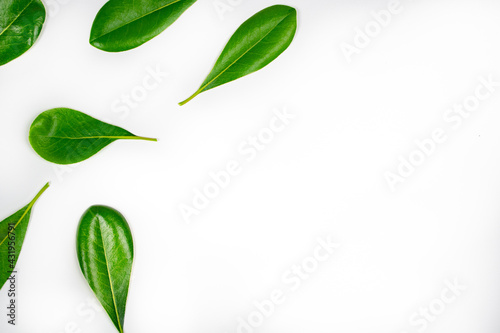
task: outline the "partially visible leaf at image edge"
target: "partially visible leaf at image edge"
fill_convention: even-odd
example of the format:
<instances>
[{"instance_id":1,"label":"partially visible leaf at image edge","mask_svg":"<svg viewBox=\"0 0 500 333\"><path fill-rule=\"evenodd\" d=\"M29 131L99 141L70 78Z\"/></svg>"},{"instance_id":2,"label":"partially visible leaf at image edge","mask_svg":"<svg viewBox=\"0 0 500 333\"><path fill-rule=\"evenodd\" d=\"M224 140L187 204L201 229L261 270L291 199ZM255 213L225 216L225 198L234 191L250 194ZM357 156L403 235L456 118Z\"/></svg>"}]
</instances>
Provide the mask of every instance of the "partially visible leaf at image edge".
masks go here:
<instances>
[{"instance_id":1,"label":"partially visible leaf at image edge","mask_svg":"<svg viewBox=\"0 0 500 333\"><path fill-rule=\"evenodd\" d=\"M110 52L119 52L129 50L137 47L147 42L161 33L178 19L182 14L185 11L197 1L195 0L109 0L101 9L98 13L92 26L90 40L90 44L99 49Z\"/></svg>"},{"instance_id":2,"label":"partially visible leaf at image edge","mask_svg":"<svg viewBox=\"0 0 500 333\"><path fill-rule=\"evenodd\" d=\"M31 126L29 136L29 140L34 150L43 158L53 163L66 165L80 162L85 160L96 154L105 147L117 140L134 140L157 141L156 139L136 136L122 128L102 122L83 113L78 111L66 108L56 108L41 113L34 121Z\"/></svg>"},{"instance_id":3,"label":"partially visible leaf at image edge","mask_svg":"<svg viewBox=\"0 0 500 333\"><path fill-rule=\"evenodd\" d=\"M119 332L123 333L124 320L130 279L134 255L133 240L129 226L122 214L112 208L104 206L92 206L82 215L77 234L77 254L81 270L86 280Z\"/></svg>"},{"instance_id":4,"label":"partially visible leaf at image edge","mask_svg":"<svg viewBox=\"0 0 500 333\"><path fill-rule=\"evenodd\" d=\"M0 0L0 66L9 62L20 56L32 47L36 41L41 31L45 20L46 12L43 3L39 0Z\"/></svg>"},{"instance_id":5,"label":"partially visible leaf at image edge","mask_svg":"<svg viewBox=\"0 0 500 333\"><path fill-rule=\"evenodd\" d=\"M48 182L39 192L30 203L9 217L0 222L0 290L10 276L12 271L14 271L23 245L28 227L33 206L49 186Z\"/></svg>"},{"instance_id":6,"label":"partially visible leaf at image edge","mask_svg":"<svg viewBox=\"0 0 500 333\"><path fill-rule=\"evenodd\" d=\"M200 88L190 97L178 105L184 105L201 93L237 79L262 69L274 60L289 47L295 35L297 27L297 13L295 9L291 7L282 5L277 5L269 7L254 15L240 26L230 39L211 72L202 84Z\"/></svg>"}]
</instances>

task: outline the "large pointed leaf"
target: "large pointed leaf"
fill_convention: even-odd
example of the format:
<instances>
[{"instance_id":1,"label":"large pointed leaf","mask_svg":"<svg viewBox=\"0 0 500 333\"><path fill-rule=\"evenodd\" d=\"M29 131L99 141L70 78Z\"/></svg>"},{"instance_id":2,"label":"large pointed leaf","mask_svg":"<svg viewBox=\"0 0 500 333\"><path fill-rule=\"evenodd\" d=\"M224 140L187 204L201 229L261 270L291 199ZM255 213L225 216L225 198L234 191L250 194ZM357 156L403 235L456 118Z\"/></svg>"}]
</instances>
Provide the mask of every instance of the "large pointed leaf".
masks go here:
<instances>
[{"instance_id":1,"label":"large pointed leaf","mask_svg":"<svg viewBox=\"0 0 500 333\"><path fill-rule=\"evenodd\" d=\"M36 41L40 33L45 20L46 12L41 0L0 0L0 66L5 64L25 53Z\"/></svg>"},{"instance_id":2,"label":"large pointed leaf","mask_svg":"<svg viewBox=\"0 0 500 333\"><path fill-rule=\"evenodd\" d=\"M102 149L113 142L119 139L156 141L156 139L135 136L131 133L119 127L102 122L87 115L81 112L65 108L56 108L41 113L33 122L30 129L29 140L34 150L43 158L51 162L59 164L71 164L83 161L94 155Z\"/></svg>"},{"instance_id":3,"label":"large pointed leaf","mask_svg":"<svg viewBox=\"0 0 500 333\"><path fill-rule=\"evenodd\" d=\"M77 239L77 253L80 266L83 274L96 296L120 333L123 332L124 319L131 272L134 254L132 237L129 226L124 217L117 211L109 207L101 206L93 206L86 211L82 217L78 228Z\"/></svg>"},{"instance_id":4,"label":"large pointed leaf","mask_svg":"<svg viewBox=\"0 0 500 333\"><path fill-rule=\"evenodd\" d=\"M20 254L27 230L29 224L31 212L34 205L39 198L50 185L46 184L31 202L13 215L0 222L0 290L14 270Z\"/></svg>"},{"instance_id":5,"label":"large pointed leaf","mask_svg":"<svg viewBox=\"0 0 500 333\"><path fill-rule=\"evenodd\" d=\"M90 43L95 47L102 50L110 52L119 52L129 50L137 47L145 43L158 35L178 19L196 0L109 0L101 9L98 13L94 21L91 32Z\"/></svg>"},{"instance_id":6,"label":"large pointed leaf","mask_svg":"<svg viewBox=\"0 0 500 333\"><path fill-rule=\"evenodd\" d=\"M211 72L197 91L190 98L178 104L184 105L198 95L203 92L232 81L257 71L266 66L274 60L289 47L294 37L297 27L297 13L295 9L291 7L282 5L278 5L269 7L256 14L241 25L231 38L220 56Z\"/></svg>"}]
</instances>

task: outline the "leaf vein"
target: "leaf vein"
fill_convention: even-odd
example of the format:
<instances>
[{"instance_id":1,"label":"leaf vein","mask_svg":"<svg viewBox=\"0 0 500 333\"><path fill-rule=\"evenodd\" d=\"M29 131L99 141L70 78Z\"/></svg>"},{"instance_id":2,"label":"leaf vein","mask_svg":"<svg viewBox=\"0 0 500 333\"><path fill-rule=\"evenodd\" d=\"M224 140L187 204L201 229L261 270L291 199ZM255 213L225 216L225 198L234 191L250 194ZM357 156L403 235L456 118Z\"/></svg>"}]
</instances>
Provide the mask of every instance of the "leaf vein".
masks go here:
<instances>
[{"instance_id":1,"label":"leaf vein","mask_svg":"<svg viewBox=\"0 0 500 333\"><path fill-rule=\"evenodd\" d=\"M14 22L17 21L17 20L23 13L35 0L31 0L28 4L14 19L4 30L0 32L0 36L11 27Z\"/></svg>"}]
</instances>

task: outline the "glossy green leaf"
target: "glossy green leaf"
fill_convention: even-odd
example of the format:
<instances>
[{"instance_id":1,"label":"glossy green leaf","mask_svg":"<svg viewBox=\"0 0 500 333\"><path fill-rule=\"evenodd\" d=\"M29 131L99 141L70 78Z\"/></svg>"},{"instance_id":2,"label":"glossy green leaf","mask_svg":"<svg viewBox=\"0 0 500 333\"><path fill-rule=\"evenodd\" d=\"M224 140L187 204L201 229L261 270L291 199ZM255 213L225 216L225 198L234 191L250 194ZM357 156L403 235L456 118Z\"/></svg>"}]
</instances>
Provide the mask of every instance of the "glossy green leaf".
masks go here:
<instances>
[{"instance_id":1,"label":"glossy green leaf","mask_svg":"<svg viewBox=\"0 0 500 333\"><path fill-rule=\"evenodd\" d=\"M233 35L224 49L211 72L199 88L190 98L178 104L184 105L198 95L203 92L232 81L262 69L274 60L289 47L295 35L297 27L297 13L295 9L291 7L282 5L278 5L269 7L256 14L241 25Z\"/></svg>"},{"instance_id":2,"label":"glossy green leaf","mask_svg":"<svg viewBox=\"0 0 500 333\"><path fill-rule=\"evenodd\" d=\"M102 122L87 115L81 112L66 108L55 108L42 113L35 119L30 128L29 140L33 148L40 156L48 161L59 164L71 164L83 161L94 155L108 145L117 140L135 140L158 141L155 139L135 136L131 133L119 127Z\"/></svg>"},{"instance_id":3,"label":"glossy green leaf","mask_svg":"<svg viewBox=\"0 0 500 333\"><path fill-rule=\"evenodd\" d=\"M49 184L46 184L31 202L20 210L4 220L0 222L0 290L11 275L11 272L15 270L15 267L19 257L28 227L33 206L36 202L49 186Z\"/></svg>"},{"instance_id":4,"label":"glossy green leaf","mask_svg":"<svg viewBox=\"0 0 500 333\"><path fill-rule=\"evenodd\" d=\"M39 0L0 0L0 66L9 62L26 52L36 41L40 33L45 20L46 13L43 3Z\"/></svg>"},{"instance_id":5,"label":"glossy green leaf","mask_svg":"<svg viewBox=\"0 0 500 333\"><path fill-rule=\"evenodd\" d=\"M89 285L120 333L123 331L126 304L134 254L132 235L128 224L124 217L117 211L109 207L101 206L93 206L88 209L81 218L77 234L77 254L81 270Z\"/></svg>"},{"instance_id":6,"label":"glossy green leaf","mask_svg":"<svg viewBox=\"0 0 500 333\"><path fill-rule=\"evenodd\" d=\"M109 0L101 9L98 13L94 21L91 32L90 40L90 44L99 49L110 52L119 52L129 50L137 47L145 43L158 35L177 20L196 0Z\"/></svg>"}]
</instances>

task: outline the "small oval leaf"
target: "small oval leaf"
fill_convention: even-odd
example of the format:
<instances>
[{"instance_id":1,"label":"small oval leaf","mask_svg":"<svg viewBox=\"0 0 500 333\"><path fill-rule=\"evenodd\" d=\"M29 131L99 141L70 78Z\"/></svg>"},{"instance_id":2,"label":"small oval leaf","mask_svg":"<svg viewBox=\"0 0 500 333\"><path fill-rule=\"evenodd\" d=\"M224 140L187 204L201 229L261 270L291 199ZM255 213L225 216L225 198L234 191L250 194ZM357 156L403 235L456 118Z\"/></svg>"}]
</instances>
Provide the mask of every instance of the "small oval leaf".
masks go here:
<instances>
[{"instance_id":1,"label":"small oval leaf","mask_svg":"<svg viewBox=\"0 0 500 333\"><path fill-rule=\"evenodd\" d=\"M135 136L131 133L119 127L102 122L81 112L66 108L56 108L41 113L33 122L30 129L29 139L33 148L40 156L48 161L59 164L71 164L83 161L94 155L108 145L117 140L135 140L158 141L155 139Z\"/></svg>"},{"instance_id":2,"label":"small oval leaf","mask_svg":"<svg viewBox=\"0 0 500 333\"><path fill-rule=\"evenodd\" d=\"M0 222L0 290L9 278L14 270L20 254L25 238L30 219L31 212L34 205L40 197L46 190L49 186L48 182L39 192L31 202L20 210L4 220Z\"/></svg>"},{"instance_id":3,"label":"small oval leaf","mask_svg":"<svg viewBox=\"0 0 500 333\"><path fill-rule=\"evenodd\" d=\"M297 13L295 9L291 7L282 5L275 5L267 8L256 14L241 25L233 35L224 49L211 72L198 90L190 98L178 104L184 105L201 93L237 79L262 69L274 60L289 47L295 35L297 27Z\"/></svg>"},{"instance_id":4,"label":"small oval leaf","mask_svg":"<svg viewBox=\"0 0 500 333\"><path fill-rule=\"evenodd\" d=\"M92 206L84 213L79 224L77 235L77 254L81 270L86 280L119 332L123 332L126 305L134 254L132 235L128 224L122 214L112 208L103 206Z\"/></svg>"},{"instance_id":5,"label":"small oval leaf","mask_svg":"<svg viewBox=\"0 0 500 333\"><path fill-rule=\"evenodd\" d=\"M39 0L0 0L0 66L5 64L15 59L30 49L37 39L44 23L46 14L44 4Z\"/></svg>"},{"instance_id":6,"label":"small oval leaf","mask_svg":"<svg viewBox=\"0 0 500 333\"><path fill-rule=\"evenodd\" d=\"M110 52L119 52L129 50L137 47L145 43L158 35L176 21L182 14L185 11L197 1L195 0L109 0L101 9L98 13L94 21L91 32L90 40L90 44L99 49Z\"/></svg>"}]
</instances>

